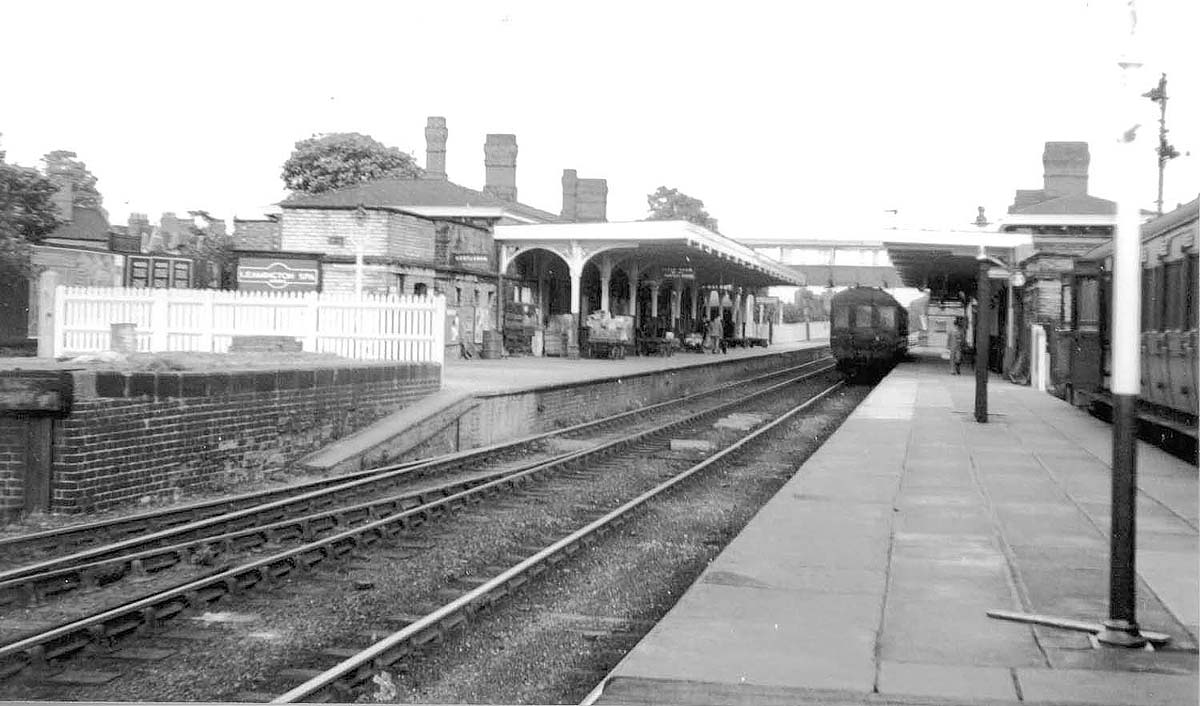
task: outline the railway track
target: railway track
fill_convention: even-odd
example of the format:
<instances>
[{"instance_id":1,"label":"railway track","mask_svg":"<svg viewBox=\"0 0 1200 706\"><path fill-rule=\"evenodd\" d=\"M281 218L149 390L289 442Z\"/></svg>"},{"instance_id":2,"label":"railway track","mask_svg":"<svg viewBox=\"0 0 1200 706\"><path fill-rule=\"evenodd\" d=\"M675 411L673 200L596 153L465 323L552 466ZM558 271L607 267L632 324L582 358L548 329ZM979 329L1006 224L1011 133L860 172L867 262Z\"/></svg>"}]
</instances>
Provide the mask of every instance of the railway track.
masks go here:
<instances>
[{"instance_id":1,"label":"railway track","mask_svg":"<svg viewBox=\"0 0 1200 706\"><path fill-rule=\"evenodd\" d=\"M753 397L738 389L733 399L632 433L621 429L607 440L502 471L475 472L471 477L355 506L338 508L337 512L364 518L361 524L268 556L217 569L201 568L196 578L0 646L0 675L38 678L36 669L87 650L104 653L131 633L150 631L187 611L201 611L221 600L284 584L299 574L310 574L310 580L328 581L313 571L327 559L348 558L358 562L392 540L401 539L445 516L470 516L475 508L502 504L503 491L539 494L535 488L553 478L560 483L578 483L604 474L604 467L618 457L636 459L663 447L664 438L675 432L703 426L709 420L759 399L777 399L799 379L808 379L827 370L816 364L809 373L780 383L767 380ZM396 659L462 621L584 545L643 503L750 442L748 438L698 464L672 470L671 477L616 508L586 508L579 511L585 525L555 540L536 540L520 560L489 565L490 578L473 577L474 588L431 610L411 617L411 623L375 646L348 670L312 691L336 695L363 682L363 673ZM312 518L298 518L240 532L265 539L252 547L275 551L285 539L310 540ZM227 548L236 541L237 531L218 538L217 545ZM384 560L408 559L412 553L390 554L383 549ZM389 473L416 467L410 464ZM345 658L347 664L362 655Z\"/></svg>"},{"instance_id":2,"label":"railway track","mask_svg":"<svg viewBox=\"0 0 1200 706\"><path fill-rule=\"evenodd\" d=\"M0 555L40 556L54 553L51 547L76 547L89 530L99 536L120 536L114 541L0 570L0 610L41 604L80 590L94 590L127 579L182 566L212 566L226 555L284 542L310 540L462 491L514 471L570 456L574 451L556 448L568 440L584 446L620 436L646 418L669 411L683 418L698 406L770 386L782 375L793 375L827 366L829 361L823 359L705 392L518 440L418 462L400 464L282 489L247 494L234 499L191 506L30 536L0 542ZM132 528L162 526L156 531L128 537ZM12 637L0 619L0 642ZM193 520L196 513L227 511Z\"/></svg>"},{"instance_id":3,"label":"railway track","mask_svg":"<svg viewBox=\"0 0 1200 706\"><path fill-rule=\"evenodd\" d=\"M362 488L398 476L409 480L429 476L484 461L493 461L506 455L527 456L535 446L556 438L573 438L636 422L638 418L660 413L664 410L749 391L782 377L829 364L830 358L824 357L786 369L722 385L710 390L608 416L603 418L510 441L419 460L383 466L347 474L122 517L0 539L0 582L15 577L14 569L27 569L32 564L43 564L47 558L80 553L95 548L120 548L151 542L159 537L178 536L166 533L217 518L236 521L259 512L280 517L289 512L306 511L306 504L328 502L341 491Z\"/></svg>"}]
</instances>

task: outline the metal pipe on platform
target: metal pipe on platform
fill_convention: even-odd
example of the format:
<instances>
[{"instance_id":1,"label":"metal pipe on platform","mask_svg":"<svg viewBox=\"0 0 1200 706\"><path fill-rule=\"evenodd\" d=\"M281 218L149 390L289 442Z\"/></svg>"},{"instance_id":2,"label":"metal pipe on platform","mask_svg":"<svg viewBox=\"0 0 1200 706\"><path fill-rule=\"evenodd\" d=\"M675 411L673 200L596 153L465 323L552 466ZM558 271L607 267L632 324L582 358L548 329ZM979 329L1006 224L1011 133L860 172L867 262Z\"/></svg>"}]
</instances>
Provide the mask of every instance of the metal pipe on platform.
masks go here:
<instances>
[{"instance_id":1,"label":"metal pipe on platform","mask_svg":"<svg viewBox=\"0 0 1200 706\"><path fill-rule=\"evenodd\" d=\"M1129 36L1118 63L1121 69L1118 115L1122 116L1114 176L1118 178L1117 219L1113 250L1112 363L1111 391L1113 395L1110 571L1109 578L1109 613L1098 641L1113 646L1142 647L1147 641L1140 634L1136 618L1136 553L1137 433L1136 404L1140 389L1140 317L1141 261L1139 189L1139 144L1136 140L1140 119L1141 96L1135 87L1141 64L1134 56L1136 37L1136 17L1131 16Z\"/></svg>"},{"instance_id":2,"label":"metal pipe on platform","mask_svg":"<svg viewBox=\"0 0 1200 706\"><path fill-rule=\"evenodd\" d=\"M986 423L988 419L987 395L990 318L990 288L988 274L990 263L982 246L977 256L978 266L976 299L977 305L974 330L975 336L975 405L974 416L977 423Z\"/></svg>"}]
</instances>

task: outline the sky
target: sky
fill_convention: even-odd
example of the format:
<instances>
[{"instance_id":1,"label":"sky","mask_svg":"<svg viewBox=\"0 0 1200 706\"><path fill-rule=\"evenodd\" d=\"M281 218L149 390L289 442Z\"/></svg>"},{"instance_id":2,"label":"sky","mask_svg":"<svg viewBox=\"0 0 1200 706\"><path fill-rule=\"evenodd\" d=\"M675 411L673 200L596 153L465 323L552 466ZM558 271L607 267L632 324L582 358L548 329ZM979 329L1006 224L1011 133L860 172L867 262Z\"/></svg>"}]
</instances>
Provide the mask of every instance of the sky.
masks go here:
<instances>
[{"instance_id":1,"label":"sky","mask_svg":"<svg viewBox=\"0 0 1200 706\"><path fill-rule=\"evenodd\" d=\"M0 87L0 145L11 162L33 166L51 149L74 150L93 172L113 223L125 223L128 213L203 210L227 219L260 217L286 196L279 174L296 141L323 132L362 132L425 161L425 117L444 116L448 124L447 173L456 184L483 187L483 144L488 133L516 134L518 200L556 214L561 210L561 170L573 167L582 178L607 178L609 221L644 219L647 195L663 184L702 200L724 234L737 238L817 237L821 230L879 224L893 208L900 224L967 228L983 205L992 221L1006 213L1016 189L1040 189L1045 141L1088 141L1091 154L1089 194L1115 199L1114 147L1120 130L1118 56L1128 29L1126 0L934 0L674 2L246 2L0 2L0 31L10 63ZM1200 65L1194 50L1200 3L1182 0L1136 0L1138 54L1144 66L1130 104L1146 122L1139 199L1153 209L1157 186L1157 105L1135 97L1168 73L1170 141L1185 155L1167 164L1166 209L1196 197L1200 182Z\"/></svg>"}]
</instances>

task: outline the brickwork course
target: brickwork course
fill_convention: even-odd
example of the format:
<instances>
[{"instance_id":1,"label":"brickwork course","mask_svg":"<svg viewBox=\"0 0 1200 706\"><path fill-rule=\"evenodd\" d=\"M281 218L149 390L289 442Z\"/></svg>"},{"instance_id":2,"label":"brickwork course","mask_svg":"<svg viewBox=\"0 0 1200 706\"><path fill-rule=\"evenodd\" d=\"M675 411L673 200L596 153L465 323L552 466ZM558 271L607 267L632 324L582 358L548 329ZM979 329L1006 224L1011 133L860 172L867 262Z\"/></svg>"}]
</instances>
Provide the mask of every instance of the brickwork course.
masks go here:
<instances>
[{"instance_id":1,"label":"brickwork course","mask_svg":"<svg viewBox=\"0 0 1200 706\"><path fill-rule=\"evenodd\" d=\"M220 486L252 471L285 465L287 461L366 425L439 389L441 367L430 364L349 365L345 367L221 372L75 372L75 403L68 417L54 421L51 512L73 513L108 510L149 497L170 497L177 490ZM21 483L25 461L23 444L10 441L24 438L20 418L0 417L4 441L0 448L0 508L21 507L24 501Z\"/></svg>"}]
</instances>

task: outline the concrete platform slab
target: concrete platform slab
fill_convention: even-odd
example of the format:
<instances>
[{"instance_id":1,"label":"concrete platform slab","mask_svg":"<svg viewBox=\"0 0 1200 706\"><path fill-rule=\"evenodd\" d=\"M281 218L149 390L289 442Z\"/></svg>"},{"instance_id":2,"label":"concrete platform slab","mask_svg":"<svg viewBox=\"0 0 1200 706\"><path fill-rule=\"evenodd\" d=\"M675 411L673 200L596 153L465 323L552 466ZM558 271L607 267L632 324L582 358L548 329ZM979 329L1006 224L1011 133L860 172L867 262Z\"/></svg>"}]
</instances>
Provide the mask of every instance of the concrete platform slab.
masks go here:
<instances>
[{"instance_id":1,"label":"concrete platform slab","mask_svg":"<svg viewBox=\"0 0 1200 706\"><path fill-rule=\"evenodd\" d=\"M1011 669L996 667L950 666L945 665L882 661L879 669L878 692L885 696L904 695L976 701L980 699L1017 700L1015 681Z\"/></svg>"},{"instance_id":2,"label":"concrete platform slab","mask_svg":"<svg viewBox=\"0 0 1200 706\"><path fill-rule=\"evenodd\" d=\"M1196 703L1198 698L1198 682L1194 676L1088 670L1017 669L1016 675L1024 700L1030 702L1109 704L1116 706L1177 706Z\"/></svg>"}]
</instances>

